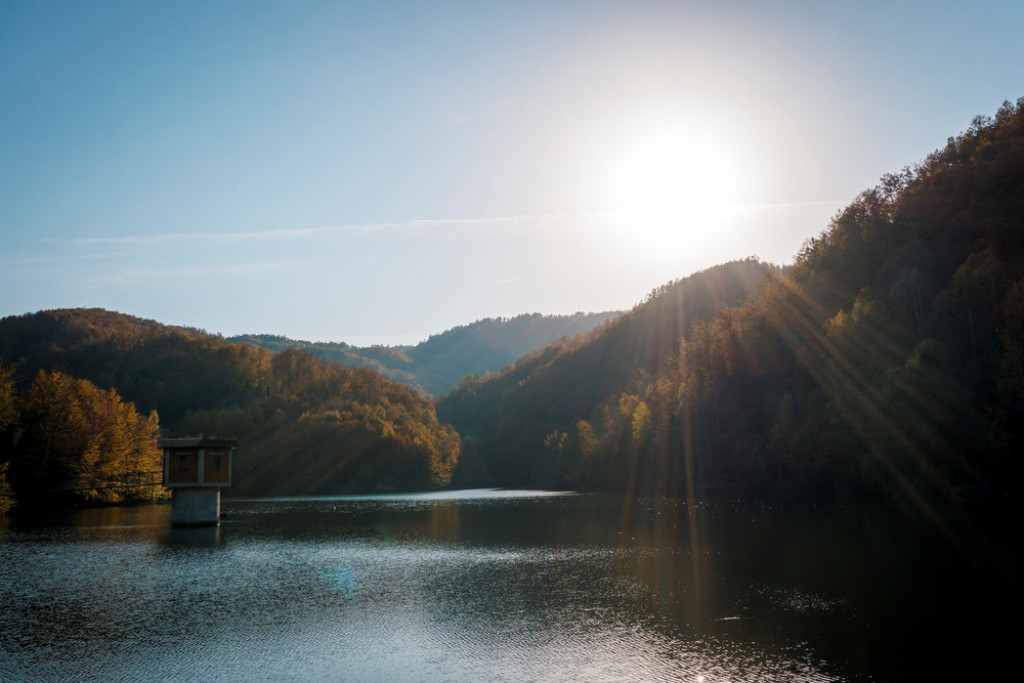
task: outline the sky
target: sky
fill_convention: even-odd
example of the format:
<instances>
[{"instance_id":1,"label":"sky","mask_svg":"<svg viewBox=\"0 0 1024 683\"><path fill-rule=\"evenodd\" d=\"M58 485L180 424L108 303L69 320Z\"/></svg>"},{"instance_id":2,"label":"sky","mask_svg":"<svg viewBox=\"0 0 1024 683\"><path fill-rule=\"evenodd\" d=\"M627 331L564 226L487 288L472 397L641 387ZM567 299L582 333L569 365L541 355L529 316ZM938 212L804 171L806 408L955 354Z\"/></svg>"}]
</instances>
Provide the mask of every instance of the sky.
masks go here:
<instances>
[{"instance_id":1,"label":"sky","mask_svg":"<svg viewBox=\"0 0 1024 683\"><path fill-rule=\"evenodd\" d=\"M222 334L265 333L359 345L404 344L483 318L629 309L662 284L722 262L754 256L780 265L791 262L805 240L828 228L830 217L885 174L915 164L982 116L1024 95L1024 2L917 0L520 1L280 2L219 0L146 2L0 0L0 317L56 308L97 307Z\"/></svg>"}]
</instances>

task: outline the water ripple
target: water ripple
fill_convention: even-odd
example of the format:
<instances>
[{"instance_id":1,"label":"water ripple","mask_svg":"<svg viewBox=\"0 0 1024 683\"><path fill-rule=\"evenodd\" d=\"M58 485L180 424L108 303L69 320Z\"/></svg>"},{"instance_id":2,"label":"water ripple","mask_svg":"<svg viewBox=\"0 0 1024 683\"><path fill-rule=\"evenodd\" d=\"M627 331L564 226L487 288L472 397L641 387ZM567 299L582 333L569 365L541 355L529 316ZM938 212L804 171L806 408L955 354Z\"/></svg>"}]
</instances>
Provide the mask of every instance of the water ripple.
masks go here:
<instances>
[{"instance_id":1,"label":"water ripple","mask_svg":"<svg viewBox=\"0 0 1024 683\"><path fill-rule=\"evenodd\" d=\"M714 581L694 578L690 558L673 548L599 541L552 539L520 544L500 537L479 542L465 530L483 528L461 511L421 511L408 519L385 516L358 521L346 530L308 528L309 502L276 501L271 513L241 506L221 529L192 535L169 534L158 521L7 531L0 541L0 680L191 680L524 681L838 681L804 640L778 634L760 641L748 635L773 628L756 610L745 610L743 600L766 597L756 590L733 595ZM787 597L768 592L767 599L831 610L826 598L793 593ZM314 501L316 515L328 514L325 501Z\"/></svg>"}]
</instances>

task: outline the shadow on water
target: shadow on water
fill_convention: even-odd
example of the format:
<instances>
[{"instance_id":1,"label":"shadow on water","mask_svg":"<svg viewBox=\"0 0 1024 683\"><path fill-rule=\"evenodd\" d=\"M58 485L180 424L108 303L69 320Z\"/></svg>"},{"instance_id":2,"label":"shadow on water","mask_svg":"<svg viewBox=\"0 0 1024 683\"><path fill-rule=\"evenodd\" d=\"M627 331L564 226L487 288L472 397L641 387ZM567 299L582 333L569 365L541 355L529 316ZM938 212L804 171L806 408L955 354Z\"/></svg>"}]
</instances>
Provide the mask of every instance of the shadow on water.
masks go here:
<instances>
[{"instance_id":1,"label":"shadow on water","mask_svg":"<svg viewBox=\"0 0 1024 683\"><path fill-rule=\"evenodd\" d=\"M196 527L170 527L160 538L161 545L168 548L221 548L225 543L220 526L198 526Z\"/></svg>"}]
</instances>

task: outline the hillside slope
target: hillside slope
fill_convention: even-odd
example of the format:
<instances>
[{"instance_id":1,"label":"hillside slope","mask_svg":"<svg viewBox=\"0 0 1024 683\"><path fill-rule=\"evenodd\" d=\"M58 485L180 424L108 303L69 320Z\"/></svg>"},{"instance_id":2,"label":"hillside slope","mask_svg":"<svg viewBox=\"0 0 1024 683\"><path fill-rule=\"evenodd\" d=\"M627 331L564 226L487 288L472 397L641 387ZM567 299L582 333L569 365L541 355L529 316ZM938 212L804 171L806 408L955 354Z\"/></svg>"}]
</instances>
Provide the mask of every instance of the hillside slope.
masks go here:
<instances>
[{"instance_id":1,"label":"hillside slope","mask_svg":"<svg viewBox=\"0 0 1024 683\"><path fill-rule=\"evenodd\" d=\"M464 485L491 484L505 486L572 486L563 462L554 463L544 455L544 437L556 429L591 417L601 406L659 368L695 323L714 317L721 308L739 305L766 280L775 276L774 269L753 259L721 265L669 284L651 293L643 304L589 335L560 341L526 355L494 378L469 377L438 404L438 412L466 437L466 456L459 480Z\"/></svg>"},{"instance_id":2,"label":"hillside slope","mask_svg":"<svg viewBox=\"0 0 1024 683\"><path fill-rule=\"evenodd\" d=\"M489 318L433 335L415 346L382 347L356 347L343 343L311 342L272 335L253 334L230 337L228 341L251 344L274 351L297 349L352 367L368 367L391 379L402 382L432 395L444 394L468 375L496 372L528 351L540 348L555 340L588 332L618 316L620 312L604 312L554 316L526 314L510 318Z\"/></svg>"},{"instance_id":3,"label":"hillside slope","mask_svg":"<svg viewBox=\"0 0 1024 683\"><path fill-rule=\"evenodd\" d=\"M433 405L408 387L366 369L353 369L292 350L277 354L249 345L234 344L199 330L175 327L99 309L64 309L0 319L0 361L12 367L22 395L39 371L55 371L89 381L102 389L112 389L145 414L157 410L163 434L214 435L240 439L234 495L290 495L373 491L385 479L389 488L422 490L447 485L459 454L458 437L452 428L438 423Z\"/></svg>"},{"instance_id":4,"label":"hillside slope","mask_svg":"<svg viewBox=\"0 0 1024 683\"><path fill-rule=\"evenodd\" d=\"M463 433L467 450L456 481L661 493L687 497L701 493L750 498L832 502L883 498L929 515L961 505L1008 505L1019 497L1016 482L1022 470L1014 446L1024 438L1024 99L1005 104L994 118L977 117L970 128L916 166L884 177L879 185L862 193L816 238L809 240L783 277L760 277L761 286L739 289L684 325L666 312L663 296L655 295L622 320L587 340L534 353L494 379L465 383L438 405L439 414ZM679 292L693 286L681 280Z\"/></svg>"}]
</instances>

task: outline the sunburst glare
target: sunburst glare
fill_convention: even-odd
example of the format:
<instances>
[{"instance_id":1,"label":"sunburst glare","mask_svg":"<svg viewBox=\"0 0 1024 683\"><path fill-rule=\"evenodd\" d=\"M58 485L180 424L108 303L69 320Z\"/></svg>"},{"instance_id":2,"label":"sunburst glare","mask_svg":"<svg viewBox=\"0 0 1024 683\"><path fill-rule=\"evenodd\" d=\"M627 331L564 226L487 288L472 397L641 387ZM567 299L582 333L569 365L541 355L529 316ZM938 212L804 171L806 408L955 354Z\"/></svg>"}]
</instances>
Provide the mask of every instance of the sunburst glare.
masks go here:
<instances>
[{"instance_id":1,"label":"sunburst glare","mask_svg":"<svg viewBox=\"0 0 1024 683\"><path fill-rule=\"evenodd\" d=\"M687 253L704 252L720 247L728 240L727 217L729 209L739 203L747 185L746 168L729 138L712 123L681 120L645 123L624 138L610 151L605 181L608 204L618 217L622 232L619 236L632 249L661 258L673 258Z\"/></svg>"}]
</instances>

